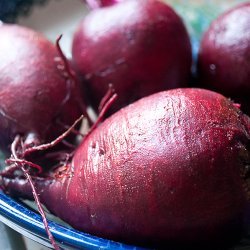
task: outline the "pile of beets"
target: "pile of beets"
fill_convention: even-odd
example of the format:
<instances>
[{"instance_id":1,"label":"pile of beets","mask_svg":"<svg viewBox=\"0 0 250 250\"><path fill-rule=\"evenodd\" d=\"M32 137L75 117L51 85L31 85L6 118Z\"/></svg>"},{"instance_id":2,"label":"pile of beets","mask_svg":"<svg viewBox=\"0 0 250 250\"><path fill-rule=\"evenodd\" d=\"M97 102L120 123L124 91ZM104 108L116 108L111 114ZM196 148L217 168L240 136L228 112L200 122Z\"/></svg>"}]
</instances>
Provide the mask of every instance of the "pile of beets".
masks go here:
<instances>
[{"instance_id":1,"label":"pile of beets","mask_svg":"<svg viewBox=\"0 0 250 250\"><path fill-rule=\"evenodd\" d=\"M250 118L246 115L250 113L250 2L238 5L214 20L202 38L198 58L195 85L191 80L192 53L189 35L182 20L171 7L159 0L85 0L91 10L78 26L74 35L72 45L72 60L67 60L60 47L60 36L53 44L41 34L28 28L10 24L0 24L0 148L6 159L6 167L0 172L0 187L6 193L14 197L35 200L44 222L45 228L54 248L59 248L51 233L41 204L45 205L49 211L77 229L101 237L139 246L166 249L225 249L239 240L246 232L249 220L250 176ZM93 109L98 116L94 121L88 110ZM81 122L88 125L88 130L82 130Z\"/></svg>"}]
</instances>

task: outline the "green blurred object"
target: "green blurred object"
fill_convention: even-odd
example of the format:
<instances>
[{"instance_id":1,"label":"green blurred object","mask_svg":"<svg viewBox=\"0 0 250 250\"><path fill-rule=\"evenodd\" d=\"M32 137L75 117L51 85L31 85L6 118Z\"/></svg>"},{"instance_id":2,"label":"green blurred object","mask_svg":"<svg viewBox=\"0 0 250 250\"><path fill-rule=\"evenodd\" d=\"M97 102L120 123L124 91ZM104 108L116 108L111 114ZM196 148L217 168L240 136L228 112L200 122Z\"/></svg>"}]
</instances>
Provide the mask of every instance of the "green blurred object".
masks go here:
<instances>
[{"instance_id":1,"label":"green blurred object","mask_svg":"<svg viewBox=\"0 0 250 250\"><path fill-rule=\"evenodd\" d=\"M240 3L246 2L246 0L205 0L163 0L167 3L174 7L176 11L180 14L186 24L188 30L191 37L192 44L193 48L193 54L195 58L198 52L199 45L200 39L203 33L208 27L212 20L214 20L218 15L227 10Z\"/></svg>"}]
</instances>

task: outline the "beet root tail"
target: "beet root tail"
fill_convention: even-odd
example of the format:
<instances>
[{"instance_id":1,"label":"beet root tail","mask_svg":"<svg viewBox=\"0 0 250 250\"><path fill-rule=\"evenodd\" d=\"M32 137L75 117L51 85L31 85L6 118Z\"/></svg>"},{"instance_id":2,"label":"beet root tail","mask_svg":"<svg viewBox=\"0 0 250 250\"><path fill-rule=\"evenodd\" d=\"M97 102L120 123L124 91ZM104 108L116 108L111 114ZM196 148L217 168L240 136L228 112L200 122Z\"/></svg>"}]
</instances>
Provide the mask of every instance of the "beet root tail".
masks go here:
<instances>
[{"instance_id":1,"label":"beet root tail","mask_svg":"<svg viewBox=\"0 0 250 250\"><path fill-rule=\"evenodd\" d=\"M13 197L17 197L21 198L28 199L32 200L33 198L31 186L26 178L12 178L14 179L7 177L1 177L0 181L0 185L3 191Z\"/></svg>"},{"instance_id":2,"label":"beet root tail","mask_svg":"<svg viewBox=\"0 0 250 250\"><path fill-rule=\"evenodd\" d=\"M32 181L28 178L22 178L18 177L14 178L4 177L2 176L0 179L0 185L4 192L11 195L13 197L15 197L27 199L31 200L35 199L36 205L37 203L38 210L41 215L44 225L47 234L53 247L55 250L59 250L60 248L57 244L51 232L50 231L47 219L44 210L41 205L41 201L44 198L40 199L39 195L41 191L41 189L44 185L44 183L48 183L46 181L39 179L40 180L34 179L32 179Z\"/></svg>"}]
</instances>

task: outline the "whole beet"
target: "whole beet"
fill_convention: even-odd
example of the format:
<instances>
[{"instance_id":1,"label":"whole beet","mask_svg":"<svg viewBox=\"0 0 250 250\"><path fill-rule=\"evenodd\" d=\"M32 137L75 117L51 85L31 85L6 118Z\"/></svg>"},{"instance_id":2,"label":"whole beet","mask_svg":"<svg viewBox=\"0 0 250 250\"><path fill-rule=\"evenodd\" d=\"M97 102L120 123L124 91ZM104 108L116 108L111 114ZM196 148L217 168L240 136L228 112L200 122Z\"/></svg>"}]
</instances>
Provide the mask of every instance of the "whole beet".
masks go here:
<instances>
[{"instance_id":1,"label":"whole beet","mask_svg":"<svg viewBox=\"0 0 250 250\"><path fill-rule=\"evenodd\" d=\"M73 60L78 70L84 79L87 90L88 88L90 102L96 110L101 100L105 95L111 82L118 96L118 98L111 108L110 113L115 111L139 98L162 90L185 86L189 78L191 63L191 47L189 37L181 18L175 13L173 9L161 1L153 0L126 0L119 3L112 1L101 1L101 5L111 4L111 6L101 8L91 11L80 24L75 32L72 49Z\"/></svg>"},{"instance_id":2,"label":"whole beet","mask_svg":"<svg viewBox=\"0 0 250 250\"><path fill-rule=\"evenodd\" d=\"M109 118L96 129L81 143L65 173L63 168L57 170L55 179L34 179L35 184L41 200L49 210L77 229L96 235L116 240L138 244L151 244L158 246L172 243L176 246L180 244L191 244L193 247L200 243L208 244L229 242L232 236L238 233L243 220L247 197L247 179L249 160L249 139L250 119L246 116L227 99L221 95L207 90L195 89L177 89L158 93L142 99L121 110ZM4 190L9 194L21 197L32 198L32 194L28 181L19 176L13 176L13 178L2 178L1 183Z\"/></svg>"},{"instance_id":3,"label":"whole beet","mask_svg":"<svg viewBox=\"0 0 250 250\"><path fill-rule=\"evenodd\" d=\"M250 114L250 103L249 99L250 95L250 20L250 2L248 2L238 5L221 15L215 20L213 21L208 30L204 34L201 42L198 60L198 64L199 86L218 91L223 94L234 99L236 101L242 103L243 110Z\"/></svg>"},{"instance_id":4,"label":"whole beet","mask_svg":"<svg viewBox=\"0 0 250 250\"><path fill-rule=\"evenodd\" d=\"M65 126L71 125L83 112L83 104L79 94L79 85L71 79L63 64L57 48L42 35L30 29L16 25L1 24L0 27L0 122L0 149L8 152L10 144L14 139L16 135L21 135L27 144L40 144L56 138L61 133L65 130Z\"/></svg>"}]
</instances>

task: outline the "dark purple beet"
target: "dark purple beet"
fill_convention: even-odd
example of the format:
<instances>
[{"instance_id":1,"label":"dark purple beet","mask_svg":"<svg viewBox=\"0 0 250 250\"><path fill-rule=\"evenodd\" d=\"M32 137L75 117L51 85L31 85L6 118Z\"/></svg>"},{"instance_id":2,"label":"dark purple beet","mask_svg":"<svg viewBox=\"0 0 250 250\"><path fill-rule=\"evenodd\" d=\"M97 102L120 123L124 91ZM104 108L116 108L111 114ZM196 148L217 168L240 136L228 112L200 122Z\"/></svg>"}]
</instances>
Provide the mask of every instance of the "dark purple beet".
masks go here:
<instances>
[{"instance_id":1,"label":"dark purple beet","mask_svg":"<svg viewBox=\"0 0 250 250\"><path fill-rule=\"evenodd\" d=\"M207 90L195 89L178 89L158 93L142 99L119 111L107 119L84 140L76 152L71 163L53 173L54 179L33 179L40 198L48 209L77 229L106 238L136 244L160 246L172 243L175 247L180 244L194 247L200 244L212 246L210 249L215 249L216 244L226 244L239 233L242 226L249 193L249 166L250 118L245 115L230 101L221 95ZM28 181L19 176L1 178L1 185L8 194L32 199L32 194Z\"/></svg>"},{"instance_id":2,"label":"dark purple beet","mask_svg":"<svg viewBox=\"0 0 250 250\"><path fill-rule=\"evenodd\" d=\"M107 92L109 84L113 84L115 91L118 95L117 100L111 108L113 112L141 97L148 95L161 90L185 86L189 78L191 62L191 49L189 37L185 27L180 17L175 13L173 9L161 1L149 0L126 0L119 3L112 2L112 6L100 8L92 11L87 16L80 24L75 32L72 51L74 63L85 80L86 88L88 89L91 103L96 110L101 100ZM102 5L106 5L106 1L101 1Z\"/></svg>"},{"instance_id":3,"label":"dark purple beet","mask_svg":"<svg viewBox=\"0 0 250 250\"><path fill-rule=\"evenodd\" d=\"M242 109L250 114L250 2L249 1L235 7L224 13L215 20L212 23L204 35L201 42L198 60L198 71L200 87L204 87L218 91L223 94L234 99L236 101L242 103Z\"/></svg>"},{"instance_id":4,"label":"dark purple beet","mask_svg":"<svg viewBox=\"0 0 250 250\"><path fill-rule=\"evenodd\" d=\"M0 122L0 149L9 152L9 147L16 135L22 136L25 143L38 144L46 142L56 138L60 134L65 131L65 126L70 126L83 112L83 104L79 94L79 84L70 78L69 74L66 70L61 58L55 45L48 41L45 37L38 33L27 28L14 25L1 24L0 27Z\"/></svg>"}]
</instances>

